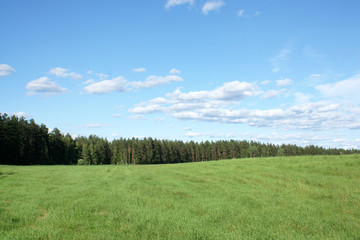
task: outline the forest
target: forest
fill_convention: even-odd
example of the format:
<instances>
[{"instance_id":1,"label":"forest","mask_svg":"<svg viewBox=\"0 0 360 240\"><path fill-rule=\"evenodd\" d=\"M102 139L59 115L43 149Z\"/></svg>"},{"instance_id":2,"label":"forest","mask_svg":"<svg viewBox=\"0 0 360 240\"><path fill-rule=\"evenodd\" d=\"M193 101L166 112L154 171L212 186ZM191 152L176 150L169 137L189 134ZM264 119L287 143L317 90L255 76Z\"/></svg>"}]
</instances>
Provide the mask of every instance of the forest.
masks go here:
<instances>
[{"instance_id":1,"label":"forest","mask_svg":"<svg viewBox=\"0 0 360 240\"><path fill-rule=\"evenodd\" d=\"M87 137L81 136L74 138L69 134L63 134L59 129L55 128L50 132L46 125L35 123L34 119L27 120L23 117L12 116L0 113L0 164L15 165L76 165L125 164L159 164L193 162L240 158L287 156L314 155L334 155L360 153L359 149L351 149L327 148L311 145L304 147L291 144L285 144L279 145L249 141L230 140L194 142L194 141L185 142L177 140L164 140L154 139L150 137L141 139L135 138L127 139L123 138L111 140L110 142L106 139L93 135Z\"/></svg>"}]
</instances>

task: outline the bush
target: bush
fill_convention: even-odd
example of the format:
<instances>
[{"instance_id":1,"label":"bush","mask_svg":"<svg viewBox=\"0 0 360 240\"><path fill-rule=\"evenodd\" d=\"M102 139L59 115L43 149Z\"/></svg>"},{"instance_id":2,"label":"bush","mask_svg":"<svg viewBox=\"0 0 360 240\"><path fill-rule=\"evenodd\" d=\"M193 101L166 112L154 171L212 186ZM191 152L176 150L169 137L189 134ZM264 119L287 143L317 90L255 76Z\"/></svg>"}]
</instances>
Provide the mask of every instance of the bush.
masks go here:
<instances>
[{"instance_id":1,"label":"bush","mask_svg":"<svg viewBox=\"0 0 360 240\"><path fill-rule=\"evenodd\" d=\"M86 160L82 159L78 159L77 164L78 165L88 165L88 162Z\"/></svg>"}]
</instances>

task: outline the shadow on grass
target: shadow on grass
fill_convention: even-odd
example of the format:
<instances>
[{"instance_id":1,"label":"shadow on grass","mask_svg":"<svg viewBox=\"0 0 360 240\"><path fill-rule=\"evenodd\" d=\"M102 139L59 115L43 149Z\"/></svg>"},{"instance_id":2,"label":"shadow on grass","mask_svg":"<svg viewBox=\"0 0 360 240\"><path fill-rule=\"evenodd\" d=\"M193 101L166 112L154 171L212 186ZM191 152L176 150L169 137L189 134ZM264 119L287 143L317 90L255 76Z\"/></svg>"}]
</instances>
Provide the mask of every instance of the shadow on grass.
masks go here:
<instances>
[{"instance_id":1,"label":"shadow on grass","mask_svg":"<svg viewBox=\"0 0 360 240\"><path fill-rule=\"evenodd\" d=\"M13 172L1 172L0 170L0 179L3 178L7 177L8 176L16 174Z\"/></svg>"}]
</instances>

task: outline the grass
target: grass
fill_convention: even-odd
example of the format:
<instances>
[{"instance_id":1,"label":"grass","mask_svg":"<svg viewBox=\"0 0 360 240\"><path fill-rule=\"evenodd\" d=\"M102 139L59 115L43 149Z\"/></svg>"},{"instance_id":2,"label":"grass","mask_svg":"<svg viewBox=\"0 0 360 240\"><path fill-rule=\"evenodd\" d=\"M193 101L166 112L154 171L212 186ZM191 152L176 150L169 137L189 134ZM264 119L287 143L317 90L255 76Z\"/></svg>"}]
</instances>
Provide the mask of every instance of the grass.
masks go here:
<instances>
[{"instance_id":1,"label":"grass","mask_svg":"<svg viewBox=\"0 0 360 240\"><path fill-rule=\"evenodd\" d=\"M120 166L113 165L99 166L0 166L0 239L190 239L360 239L360 155L350 155L348 156L326 156L244 159L168 165Z\"/></svg>"}]
</instances>

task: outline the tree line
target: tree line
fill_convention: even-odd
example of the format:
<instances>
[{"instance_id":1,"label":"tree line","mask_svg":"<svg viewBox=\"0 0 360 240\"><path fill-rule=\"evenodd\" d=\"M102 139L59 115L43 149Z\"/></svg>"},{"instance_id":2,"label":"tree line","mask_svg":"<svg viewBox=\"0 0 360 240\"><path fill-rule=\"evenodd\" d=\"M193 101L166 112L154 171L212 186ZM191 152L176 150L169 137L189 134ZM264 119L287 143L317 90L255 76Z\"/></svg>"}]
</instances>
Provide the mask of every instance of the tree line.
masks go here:
<instances>
[{"instance_id":1,"label":"tree line","mask_svg":"<svg viewBox=\"0 0 360 240\"><path fill-rule=\"evenodd\" d=\"M236 140L222 141L185 142L177 140L164 140L154 139L150 137L142 139L135 138L127 139L124 138L116 139L110 142L106 139L93 135L87 137L81 136L74 138L69 134L63 134L56 128L51 131L43 124L37 124L33 119L27 120L24 117L10 116L6 114L0 114L0 164L19 165L43 165L64 164L68 165L75 164L93 165L108 164L159 164L172 163L195 162L239 158L263 157L286 156L313 155L332 155L360 153L359 149L354 149L348 150L336 148L325 148L312 145L302 147L291 144L287 144L277 145L269 143L263 143L252 141L240 141Z\"/></svg>"}]
</instances>

